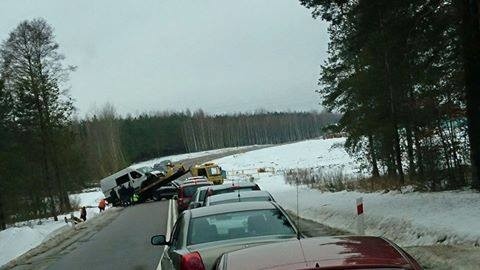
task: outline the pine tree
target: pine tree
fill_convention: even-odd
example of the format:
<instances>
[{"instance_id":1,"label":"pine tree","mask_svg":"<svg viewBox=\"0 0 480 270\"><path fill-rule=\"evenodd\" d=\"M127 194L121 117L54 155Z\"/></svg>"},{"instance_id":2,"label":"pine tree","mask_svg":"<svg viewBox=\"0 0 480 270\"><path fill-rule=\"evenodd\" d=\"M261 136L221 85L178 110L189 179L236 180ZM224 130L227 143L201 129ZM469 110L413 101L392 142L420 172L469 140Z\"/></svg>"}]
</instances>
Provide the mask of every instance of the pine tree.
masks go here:
<instances>
[{"instance_id":1,"label":"pine tree","mask_svg":"<svg viewBox=\"0 0 480 270\"><path fill-rule=\"evenodd\" d=\"M56 220L57 210L55 203L56 194L58 196L62 208L69 208L68 196L65 190L63 181L60 174L59 162L57 154L58 150L57 138L59 133L70 124L73 107L71 99L65 90L61 89L61 84L67 79L69 72L74 69L63 64L64 56L58 52L59 45L55 42L53 30L44 19L36 19L20 23L15 30L11 32L8 39L1 46L1 56L3 60L2 75L5 81L5 88L12 94L14 107L13 112L17 127L23 134L32 149L32 158L41 165L45 192L50 199L50 211Z\"/></svg>"}]
</instances>

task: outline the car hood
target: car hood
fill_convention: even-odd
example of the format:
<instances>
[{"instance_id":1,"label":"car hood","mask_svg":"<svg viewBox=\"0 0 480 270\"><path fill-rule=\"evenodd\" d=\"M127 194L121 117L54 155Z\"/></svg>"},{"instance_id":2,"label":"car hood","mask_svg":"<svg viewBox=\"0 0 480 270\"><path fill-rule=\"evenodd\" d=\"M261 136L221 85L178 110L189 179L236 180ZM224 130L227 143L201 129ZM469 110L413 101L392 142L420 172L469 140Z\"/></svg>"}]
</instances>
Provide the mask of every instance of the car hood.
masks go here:
<instances>
[{"instance_id":1,"label":"car hood","mask_svg":"<svg viewBox=\"0 0 480 270\"><path fill-rule=\"evenodd\" d=\"M403 267L406 269L411 269L412 263L404 255L401 251L384 239L379 237L349 236L343 237L329 237L309 238L298 240L287 241L260 247L255 247L239 250L225 255L223 259L226 269L273 269L277 270L284 269L329 269L342 267L342 269L349 269L350 266L361 267L375 267L394 268Z\"/></svg>"},{"instance_id":2,"label":"car hood","mask_svg":"<svg viewBox=\"0 0 480 270\"><path fill-rule=\"evenodd\" d=\"M216 262L222 254L250 247L277 242L285 241L291 238L295 238L295 236L290 237L260 237L240 239L235 239L202 244L194 245L190 246L187 248L191 253L196 251L200 253L203 262L206 269L215 269Z\"/></svg>"}]
</instances>

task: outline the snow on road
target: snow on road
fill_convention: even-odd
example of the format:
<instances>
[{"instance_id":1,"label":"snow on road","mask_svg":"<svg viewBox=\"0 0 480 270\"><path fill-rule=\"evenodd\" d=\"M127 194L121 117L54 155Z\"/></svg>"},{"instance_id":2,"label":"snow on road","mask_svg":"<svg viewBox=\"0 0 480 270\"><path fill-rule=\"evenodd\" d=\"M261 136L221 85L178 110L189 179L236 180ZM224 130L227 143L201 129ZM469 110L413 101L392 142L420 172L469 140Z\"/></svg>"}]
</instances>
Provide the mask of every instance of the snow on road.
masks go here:
<instances>
[{"instance_id":1,"label":"snow on road","mask_svg":"<svg viewBox=\"0 0 480 270\"><path fill-rule=\"evenodd\" d=\"M305 186L299 186L299 202L300 216L322 223L326 225L355 233L356 227L356 198L363 197L364 202L366 229L367 234L384 236L403 246L418 245L429 245L437 243L448 244L480 244L480 231L471 225L480 223L480 194L473 191L452 191L431 193L409 192L407 188L405 193L394 191L386 193L339 192L323 192L311 189ZM296 187L285 183L282 171L289 169L319 167L334 169L342 169L345 173L355 174L357 170L353 159L338 145L344 143L344 138L322 140L318 139L267 148L223 158L215 161L230 173L228 177L232 179L242 178L242 174L237 172L244 170L245 178L252 176L261 188L270 192L283 207L292 211L296 211ZM273 167L275 171L264 173L257 173L257 168Z\"/></svg>"}]
</instances>

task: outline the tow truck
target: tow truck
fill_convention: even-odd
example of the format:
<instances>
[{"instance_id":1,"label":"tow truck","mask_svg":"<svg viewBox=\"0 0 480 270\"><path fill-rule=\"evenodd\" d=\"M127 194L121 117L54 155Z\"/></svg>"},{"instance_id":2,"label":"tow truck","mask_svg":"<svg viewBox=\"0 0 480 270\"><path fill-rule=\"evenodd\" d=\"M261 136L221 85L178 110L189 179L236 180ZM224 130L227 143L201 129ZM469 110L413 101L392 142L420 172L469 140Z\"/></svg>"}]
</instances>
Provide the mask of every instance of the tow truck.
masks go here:
<instances>
[{"instance_id":1,"label":"tow truck","mask_svg":"<svg viewBox=\"0 0 480 270\"><path fill-rule=\"evenodd\" d=\"M139 196L138 202L143 202L152 197L157 189L163 186L168 184L173 181L188 173L190 169L186 169L184 165L180 163L179 165L173 164L167 164L167 172L157 173L149 173L147 180L144 181L140 189L135 192Z\"/></svg>"},{"instance_id":2,"label":"tow truck","mask_svg":"<svg viewBox=\"0 0 480 270\"><path fill-rule=\"evenodd\" d=\"M226 173L221 167L214 163L210 162L199 165L198 164L190 168L190 173L191 171L192 176L203 176L205 177L216 185L223 184L224 180L226 177Z\"/></svg>"}]
</instances>

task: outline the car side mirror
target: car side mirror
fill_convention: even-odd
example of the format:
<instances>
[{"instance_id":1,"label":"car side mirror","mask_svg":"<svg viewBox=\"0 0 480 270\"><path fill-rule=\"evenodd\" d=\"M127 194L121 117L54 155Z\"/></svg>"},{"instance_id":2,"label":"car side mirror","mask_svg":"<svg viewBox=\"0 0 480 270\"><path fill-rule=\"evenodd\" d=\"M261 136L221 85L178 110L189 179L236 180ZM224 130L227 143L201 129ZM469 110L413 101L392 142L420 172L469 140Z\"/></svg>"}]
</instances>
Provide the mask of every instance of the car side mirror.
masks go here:
<instances>
[{"instance_id":1,"label":"car side mirror","mask_svg":"<svg viewBox=\"0 0 480 270\"><path fill-rule=\"evenodd\" d=\"M200 202L191 202L189 205L189 209L192 209L197 208L202 206L202 203Z\"/></svg>"},{"instance_id":2,"label":"car side mirror","mask_svg":"<svg viewBox=\"0 0 480 270\"><path fill-rule=\"evenodd\" d=\"M172 199L174 200L178 200L178 195L173 195Z\"/></svg>"},{"instance_id":3,"label":"car side mirror","mask_svg":"<svg viewBox=\"0 0 480 270\"><path fill-rule=\"evenodd\" d=\"M169 243L170 242L166 241L166 236L164 235L156 235L151 237L151 244L154 245L169 245Z\"/></svg>"}]
</instances>

